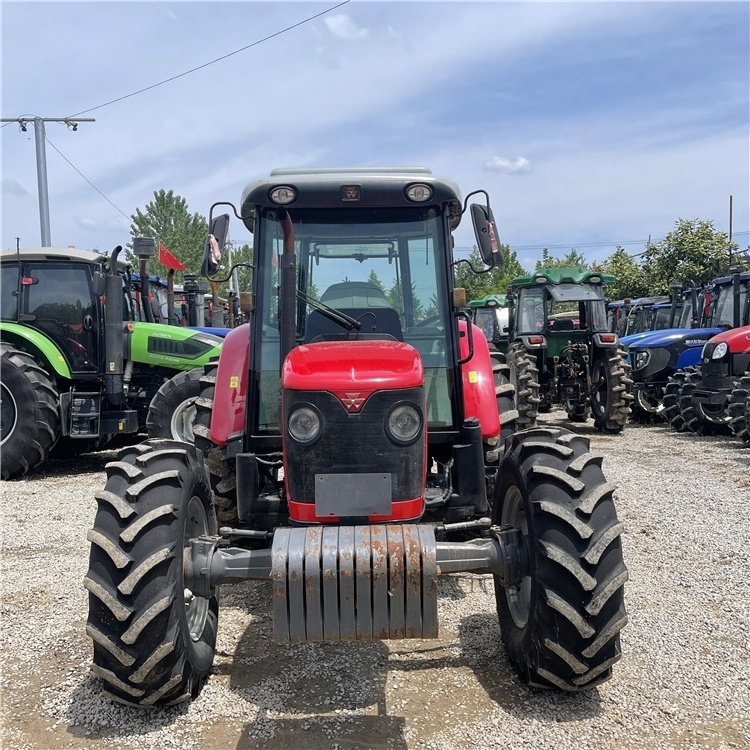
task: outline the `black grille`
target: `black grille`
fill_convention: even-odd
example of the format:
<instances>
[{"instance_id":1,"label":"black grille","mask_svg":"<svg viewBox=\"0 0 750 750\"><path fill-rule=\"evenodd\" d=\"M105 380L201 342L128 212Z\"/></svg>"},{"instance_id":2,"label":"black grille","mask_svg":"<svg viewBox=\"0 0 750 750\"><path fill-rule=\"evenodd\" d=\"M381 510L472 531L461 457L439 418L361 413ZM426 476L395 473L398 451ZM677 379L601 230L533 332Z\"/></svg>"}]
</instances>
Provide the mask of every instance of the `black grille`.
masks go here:
<instances>
[{"instance_id":1,"label":"black grille","mask_svg":"<svg viewBox=\"0 0 750 750\"><path fill-rule=\"evenodd\" d=\"M394 444L385 432L385 419L393 404L406 401L416 404L423 413L424 395L422 388L377 391L369 398L359 413L348 413L339 399L328 392L314 391L284 391L284 431L293 406L303 403L314 405L322 416L321 437L311 445L300 445L286 433L287 466L290 499L298 502L315 503L315 473L363 473L390 472L392 476L392 501L418 498L422 495L424 478L424 443L422 438L407 446Z\"/></svg>"}]
</instances>

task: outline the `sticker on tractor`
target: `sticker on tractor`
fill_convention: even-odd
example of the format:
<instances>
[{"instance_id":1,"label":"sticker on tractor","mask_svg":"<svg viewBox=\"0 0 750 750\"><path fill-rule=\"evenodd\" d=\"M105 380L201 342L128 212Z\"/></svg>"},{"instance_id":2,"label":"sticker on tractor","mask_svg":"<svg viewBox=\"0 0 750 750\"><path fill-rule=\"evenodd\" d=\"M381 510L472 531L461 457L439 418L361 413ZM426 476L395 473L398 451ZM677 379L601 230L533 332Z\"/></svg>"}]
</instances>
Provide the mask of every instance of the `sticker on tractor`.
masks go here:
<instances>
[{"instance_id":1,"label":"sticker on tractor","mask_svg":"<svg viewBox=\"0 0 750 750\"><path fill-rule=\"evenodd\" d=\"M235 388L235 389L239 387L239 376L231 376L230 379L230 388Z\"/></svg>"}]
</instances>

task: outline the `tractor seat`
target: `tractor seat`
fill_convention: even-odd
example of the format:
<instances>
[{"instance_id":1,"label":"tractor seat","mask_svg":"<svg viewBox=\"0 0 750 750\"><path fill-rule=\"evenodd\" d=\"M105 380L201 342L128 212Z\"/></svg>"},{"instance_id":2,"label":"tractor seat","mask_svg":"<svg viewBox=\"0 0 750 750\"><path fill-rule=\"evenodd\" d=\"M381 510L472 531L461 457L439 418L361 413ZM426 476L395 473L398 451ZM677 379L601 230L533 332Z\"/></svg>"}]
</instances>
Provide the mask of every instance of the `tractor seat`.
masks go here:
<instances>
[{"instance_id":1,"label":"tractor seat","mask_svg":"<svg viewBox=\"0 0 750 750\"><path fill-rule=\"evenodd\" d=\"M368 339L379 338L394 339L400 341L404 341L399 315L395 309L388 307L374 307L370 308L362 307L336 307L336 309L360 321L361 329L349 332L346 328L330 319L320 311L314 310L308 315L304 339L305 343L309 343L315 340L328 340L356 338L356 334Z\"/></svg>"},{"instance_id":2,"label":"tractor seat","mask_svg":"<svg viewBox=\"0 0 750 750\"><path fill-rule=\"evenodd\" d=\"M558 319L554 321L554 325L550 329L554 332L563 331L569 331L576 330L576 328L573 320L567 319Z\"/></svg>"},{"instance_id":3,"label":"tractor seat","mask_svg":"<svg viewBox=\"0 0 750 750\"><path fill-rule=\"evenodd\" d=\"M333 284L326 289L320 297L320 301L337 309L361 308L365 309L374 308L392 308L384 292L373 283L365 281L350 281Z\"/></svg>"}]
</instances>

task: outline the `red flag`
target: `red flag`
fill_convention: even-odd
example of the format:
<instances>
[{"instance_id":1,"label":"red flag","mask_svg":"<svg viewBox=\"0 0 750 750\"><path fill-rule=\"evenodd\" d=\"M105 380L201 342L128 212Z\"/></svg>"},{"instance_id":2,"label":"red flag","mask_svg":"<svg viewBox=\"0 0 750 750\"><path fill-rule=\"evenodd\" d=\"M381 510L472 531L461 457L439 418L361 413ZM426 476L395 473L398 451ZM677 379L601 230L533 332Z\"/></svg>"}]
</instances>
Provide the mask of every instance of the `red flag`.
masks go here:
<instances>
[{"instance_id":1,"label":"red flag","mask_svg":"<svg viewBox=\"0 0 750 750\"><path fill-rule=\"evenodd\" d=\"M159 245L159 254L158 259L161 264L169 268L176 270L186 270L186 266L181 262L160 242Z\"/></svg>"}]
</instances>

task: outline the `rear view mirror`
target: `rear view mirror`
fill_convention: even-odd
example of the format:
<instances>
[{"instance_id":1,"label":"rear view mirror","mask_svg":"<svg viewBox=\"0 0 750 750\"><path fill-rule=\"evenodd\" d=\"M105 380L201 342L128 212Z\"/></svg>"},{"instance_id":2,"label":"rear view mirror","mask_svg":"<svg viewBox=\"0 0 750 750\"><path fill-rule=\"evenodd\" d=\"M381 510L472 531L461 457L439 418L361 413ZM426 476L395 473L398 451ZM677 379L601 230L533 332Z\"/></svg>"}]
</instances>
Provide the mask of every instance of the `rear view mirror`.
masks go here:
<instances>
[{"instance_id":1,"label":"rear view mirror","mask_svg":"<svg viewBox=\"0 0 750 750\"><path fill-rule=\"evenodd\" d=\"M493 214L490 207L479 204L472 204L470 207L473 226L482 259L485 264L491 267L499 267L503 265L503 258Z\"/></svg>"},{"instance_id":2,"label":"rear view mirror","mask_svg":"<svg viewBox=\"0 0 750 750\"><path fill-rule=\"evenodd\" d=\"M218 272L221 261L221 252L226 243L229 226L229 214L222 214L212 219L210 233L205 243L201 269L202 275L206 277L212 277Z\"/></svg>"}]
</instances>

